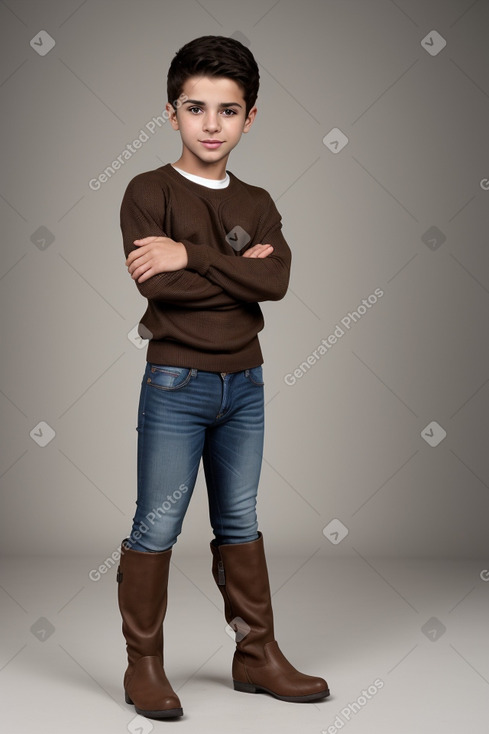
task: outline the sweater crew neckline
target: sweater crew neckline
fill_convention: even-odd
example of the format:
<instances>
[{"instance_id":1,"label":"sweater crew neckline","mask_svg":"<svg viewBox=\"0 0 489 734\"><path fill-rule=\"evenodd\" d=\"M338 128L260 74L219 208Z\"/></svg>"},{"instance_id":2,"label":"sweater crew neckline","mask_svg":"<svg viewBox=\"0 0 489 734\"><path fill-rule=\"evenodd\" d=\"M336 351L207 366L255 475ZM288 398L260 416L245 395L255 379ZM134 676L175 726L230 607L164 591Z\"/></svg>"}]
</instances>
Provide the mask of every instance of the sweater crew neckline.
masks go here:
<instances>
[{"instance_id":1,"label":"sweater crew neckline","mask_svg":"<svg viewBox=\"0 0 489 734\"><path fill-rule=\"evenodd\" d=\"M179 182L193 193L203 197L215 200L228 198L229 195L234 195L236 188L236 177L229 171L225 171L229 176L229 185L224 188L212 188L195 182L187 178L181 174L169 163L168 163L158 169L169 174L174 180Z\"/></svg>"}]
</instances>

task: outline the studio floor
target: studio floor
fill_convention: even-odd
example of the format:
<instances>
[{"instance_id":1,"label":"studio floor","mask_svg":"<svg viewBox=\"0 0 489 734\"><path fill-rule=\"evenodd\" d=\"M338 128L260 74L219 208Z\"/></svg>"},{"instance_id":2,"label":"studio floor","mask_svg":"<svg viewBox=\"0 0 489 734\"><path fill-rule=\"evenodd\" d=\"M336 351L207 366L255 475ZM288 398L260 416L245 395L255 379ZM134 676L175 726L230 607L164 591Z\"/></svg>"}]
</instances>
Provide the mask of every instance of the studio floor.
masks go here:
<instances>
[{"instance_id":1,"label":"studio floor","mask_svg":"<svg viewBox=\"0 0 489 734\"><path fill-rule=\"evenodd\" d=\"M252 732L256 734L335 734L341 730L351 734L402 734L487 732L489 725L489 563L475 560L454 561L341 558L269 558L277 640L293 664L304 672L321 675L328 680L332 695L322 702L306 704L283 703L263 694L234 692L229 672L234 644L226 630L219 593L211 579L209 558L181 557L174 551L170 579L169 604L165 627L165 671L182 700L184 718L160 722L137 717L133 707L124 703L121 681L125 666L125 653L116 598L116 566L97 573L101 558L10 558L3 561L0 582L2 645L0 656L2 701L1 731L19 734L104 734L170 731L221 734Z\"/></svg>"}]
</instances>

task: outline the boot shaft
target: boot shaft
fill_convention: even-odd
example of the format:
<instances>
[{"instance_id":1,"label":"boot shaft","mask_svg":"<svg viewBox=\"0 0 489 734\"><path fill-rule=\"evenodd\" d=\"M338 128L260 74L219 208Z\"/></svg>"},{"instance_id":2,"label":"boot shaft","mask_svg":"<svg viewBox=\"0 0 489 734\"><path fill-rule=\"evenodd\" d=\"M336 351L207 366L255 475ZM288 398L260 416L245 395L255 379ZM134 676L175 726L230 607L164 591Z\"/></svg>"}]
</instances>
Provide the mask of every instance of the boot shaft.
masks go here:
<instances>
[{"instance_id":1,"label":"boot shaft","mask_svg":"<svg viewBox=\"0 0 489 734\"><path fill-rule=\"evenodd\" d=\"M132 665L139 657L157 655L163 660L163 634L162 627L167 607L167 589L172 549L157 553L135 551L126 547L121 545L121 557L117 575L118 587L118 601L122 619L122 631L126 640L129 664Z\"/></svg>"},{"instance_id":2,"label":"boot shaft","mask_svg":"<svg viewBox=\"0 0 489 734\"><path fill-rule=\"evenodd\" d=\"M213 559L212 570L215 581L224 599L224 608L226 621L236 632L237 650L261 657L263 645L274 640L274 627L269 580L262 535L256 540L246 543L221 545L211 544Z\"/></svg>"}]
</instances>

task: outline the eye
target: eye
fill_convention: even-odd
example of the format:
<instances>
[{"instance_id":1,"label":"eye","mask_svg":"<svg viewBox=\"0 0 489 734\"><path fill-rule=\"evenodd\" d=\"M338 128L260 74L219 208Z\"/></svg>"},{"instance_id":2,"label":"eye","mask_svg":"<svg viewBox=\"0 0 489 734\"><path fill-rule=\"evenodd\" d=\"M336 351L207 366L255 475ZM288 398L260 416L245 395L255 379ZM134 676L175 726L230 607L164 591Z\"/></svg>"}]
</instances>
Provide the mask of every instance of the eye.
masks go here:
<instances>
[{"instance_id":1,"label":"eye","mask_svg":"<svg viewBox=\"0 0 489 734\"><path fill-rule=\"evenodd\" d=\"M230 108L227 108L222 111L222 112L224 116L232 116L237 114L238 113L234 110Z\"/></svg>"},{"instance_id":2,"label":"eye","mask_svg":"<svg viewBox=\"0 0 489 734\"><path fill-rule=\"evenodd\" d=\"M193 114L198 114L201 110L202 109L196 106L192 106L187 108L190 113Z\"/></svg>"}]
</instances>

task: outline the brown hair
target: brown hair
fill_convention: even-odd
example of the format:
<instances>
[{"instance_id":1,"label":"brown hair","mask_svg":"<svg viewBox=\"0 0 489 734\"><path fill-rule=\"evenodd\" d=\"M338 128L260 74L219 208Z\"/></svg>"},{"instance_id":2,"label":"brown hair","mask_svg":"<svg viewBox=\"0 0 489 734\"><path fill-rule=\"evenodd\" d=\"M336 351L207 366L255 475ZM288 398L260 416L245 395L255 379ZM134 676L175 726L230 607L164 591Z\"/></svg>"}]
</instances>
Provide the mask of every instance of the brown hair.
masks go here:
<instances>
[{"instance_id":1,"label":"brown hair","mask_svg":"<svg viewBox=\"0 0 489 734\"><path fill-rule=\"evenodd\" d=\"M175 103L182 92L183 86L189 77L196 76L225 77L232 79L242 88L246 106L246 115L250 110L256 101L259 85L259 69L253 55L249 49L236 39L223 36L203 36L191 41L178 50L170 64L167 80L167 88L168 100L175 108Z\"/></svg>"}]
</instances>

